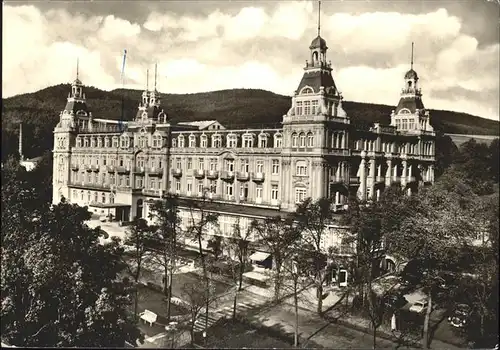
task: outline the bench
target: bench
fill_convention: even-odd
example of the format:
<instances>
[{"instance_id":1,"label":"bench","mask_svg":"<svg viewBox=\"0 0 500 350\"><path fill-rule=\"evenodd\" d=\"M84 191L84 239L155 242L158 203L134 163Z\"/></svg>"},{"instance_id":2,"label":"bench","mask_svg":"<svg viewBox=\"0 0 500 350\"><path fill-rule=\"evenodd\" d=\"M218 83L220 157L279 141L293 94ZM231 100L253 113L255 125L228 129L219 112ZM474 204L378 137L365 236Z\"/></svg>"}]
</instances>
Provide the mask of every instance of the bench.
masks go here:
<instances>
[{"instance_id":1,"label":"bench","mask_svg":"<svg viewBox=\"0 0 500 350\"><path fill-rule=\"evenodd\" d=\"M145 311L139 314L140 318L144 320L146 324L147 321L152 327L152 324L156 322L158 315L149 310L146 309Z\"/></svg>"}]
</instances>

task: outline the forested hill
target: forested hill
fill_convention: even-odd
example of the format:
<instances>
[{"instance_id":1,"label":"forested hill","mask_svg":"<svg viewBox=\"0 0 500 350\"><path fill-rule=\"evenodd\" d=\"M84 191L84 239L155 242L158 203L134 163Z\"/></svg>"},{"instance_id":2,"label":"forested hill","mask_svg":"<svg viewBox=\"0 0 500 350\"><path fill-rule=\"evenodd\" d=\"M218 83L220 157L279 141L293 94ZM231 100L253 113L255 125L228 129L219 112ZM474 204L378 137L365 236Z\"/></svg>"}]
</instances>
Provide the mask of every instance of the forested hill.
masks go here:
<instances>
[{"instance_id":1,"label":"forested hill","mask_svg":"<svg viewBox=\"0 0 500 350\"><path fill-rule=\"evenodd\" d=\"M279 123L291 105L290 97L276 94L265 90L247 89L235 89L202 93L188 94L162 94L162 104L172 121L191 121L209 119L216 119L226 126L256 126L264 124L269 125ZM36 92L3 99L2 110L2 159L8 154L17 151L18 122L23 121L24 145L25 155L29 157L40 155L44 151L52 148L53 142L52 131L58 120L59 112L64 108L70 84L59 84ZM142 90L121 90L105 91L92 87L86 87L85 91L89 106L95 118L120 119L123 99L124 111L124 119L129 120L135 115L141 98ZM431 122L436 130L446 133L458 134L497 135L500 127L498 122L467 114L447 111L431 110ZM388 123L393 106L345 101L344 108L353 121L373 123L377 122Z\"/></svg>"}]
</instances>

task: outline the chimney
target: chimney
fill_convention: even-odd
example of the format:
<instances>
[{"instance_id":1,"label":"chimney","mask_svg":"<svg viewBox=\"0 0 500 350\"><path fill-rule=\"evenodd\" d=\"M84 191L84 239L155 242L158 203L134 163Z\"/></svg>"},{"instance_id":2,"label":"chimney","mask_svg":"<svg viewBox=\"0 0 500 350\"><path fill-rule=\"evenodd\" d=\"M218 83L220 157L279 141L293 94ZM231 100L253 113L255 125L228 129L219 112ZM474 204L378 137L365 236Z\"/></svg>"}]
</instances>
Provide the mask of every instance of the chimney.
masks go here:
<instances>
[{"instance_id":1,"label":"chimney","mask_svg":"<svg viewBox=\"0 0 500 350\"><path fill-rule=\"evenodd\" d=\"M23 160L24 160L22 149L22 137L23 139L22 132L22 122L20 122L19 137L19 153L21 162Z\"/></svg>"}]
</instances>

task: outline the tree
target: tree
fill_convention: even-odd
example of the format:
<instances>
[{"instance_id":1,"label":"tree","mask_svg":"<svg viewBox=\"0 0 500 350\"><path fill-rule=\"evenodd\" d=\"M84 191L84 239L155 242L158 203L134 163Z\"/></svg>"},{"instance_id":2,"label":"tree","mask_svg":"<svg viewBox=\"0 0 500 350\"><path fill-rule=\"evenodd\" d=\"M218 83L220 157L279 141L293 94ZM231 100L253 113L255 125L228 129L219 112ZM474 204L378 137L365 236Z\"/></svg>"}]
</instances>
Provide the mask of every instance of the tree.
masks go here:
<instances>
[{"instance_id":1,"label":"tree","mask_svg":"<svg viewBox=\"0 0 500 350\"><path fill-rule=\"evenodd\" d=\"M191 343L193 344L195 339L194 330L195 322L201 311L205 307L214 301L215 301L215 293L210 293L210 290L207 294L206 286L195 282L186 282L182 287L182 291L186 301L188 303L191 316L190 321L190 327ZM213 289L213 287L209 284L208 288Z\"/></svg>"},{"instance_id":2,"label":"tree","mask_svg":"<svg viewBox=\"0 0 500 350\"><path fill-rule=\"evenodd\" d=\"M125 341L135 343L141 336L134 322L127 313L127 309L131 302L129 295L132 286L126 281L121 281L118 276L124 268L121 258L123 251L116 239L105 245L99 245L100 229L89 229L84 223L91 218L87 209L66 203L64 198L61 203L46 210L40 211L40 215L33 218L36 224L15 226L17 220L10 221L8 236L2 226L2 236L9 237L2 244L1 294L2 302L1 316L2 320L1 329L2 339L13 345L32 347L122 347ZM28 208L29 203L24 202Z\"/></svg>"},{"instance_id":3,"label":"tree","mask_svg":"<svg viewBox=\"0 0 500 350\"><path fill-rule=\"evenodd\" d=\"M413 262L415 269L412 283L422 287L427 296L428 305L425 316L422 343L423 347L429 347L430 343L429 330L429 322L435 298L439 296L441 288L446 282L443 277L443 270L456 274L461 273L460 266L457 261L463 248L470 240L476 224L474 205L476 196L470 188L458 179L445 173L432 187L424 189L411 199L411 204L408 204L411 209L411 214L401 220L398 229L389 233L390 246L391 250Z\"/></svg>"},{"instance_id":4,"label":"tree","mask_svg":"<svg viewBox=\"0 0 500 350\"><path fill-rule=\"evenodd\" d=\"M138 286L144 260L148 252L148 241L151 240L152 232L146 221L141 218L139 219L134 219L123 242L125 246L131 246L132 248L127 253L125 259L128 271L133 279L135 288L134 301L134 316L137 322L138 310L138 305L139 291Z\"/></svg>"},{"instance_id":5,"label":"tree","mask_svg":"<svg viewBox=\"0 0 500 350\"><path fill-rule=\"evenodd\" d=\"M272 255L273 260L274 278L274 297L275 301L279 301L283 276L282 275L282 271L284 264L290 257L293 251L293 247L296 242L300 240L301 236L300 228L295 223L292 217L283 218L280 216L266 218L261 221L254 220L251 224L251 230L257 232L260 241L268 248Z\"/></svg>"},{"instance_id":6,"label":"tree","mask_svg":"<svg viewBox=\"0 0 500 350\"><path fill-rule=\"evenodd\" d=\"M309 198L297 206L295 217L299 224L303 239L311 253L313 282L317 291L317 310L318 314L322 314L323 288L326 278L326 256L323 251L322 244L327 233L328 224L332 224L333 216L331 209L331 201L326 198L321 198L314 202Z\"/></svg>"},{"instance_id":7,"label":"tree","mask_svg":"<svg viewBox=\"0 0 500 350\"><path fill-rule=\"evenodd\" d=\"M236 319L236 312L238 295L242 288L243 274L245 270L245 266L248 256L248 250L250 230L246 230L245 233L242 232L239 217L233 225L233 236L225 239L224 240L223 246L227 249L229 258L231 265L231 274L234 284L233 314L233 319ZM238 259L238 263L236 266L234 259Z\"/></svg>"},{"instance_id":8,"label":"tree","mask_svg":"<svg viewBox=\"0 0 500 350\"><path fill-rule=\"evenodd\" d=\"M213 255L215 261L217 261L222 254L222 240L221 236L219 236L215 235L210 238L207 243L207 248L210 249Z\"/></svg>"},{"instance_id":9,"label":"tree","mask_svg":"<svg viewBox=\"0 0 500 350\"><path fill-rule=\"evenodd\" d=\"M178 245L178 241L182 232L180 227L179 208L179 201L176 195L167 194L163 199L154 202L150 209L150 218L154 223L156 229L153 229L151 243L155 245L149 249L152 260L155 264L162 267L164 276L163 292L167 300L167 319L170 320L171 311L172 289L173 277L176 267Z\"/></svg>"},{"instance_id":10,"label":"tree","mask_svg":"<svg viewBox=\"0 0 500 350\"><path fill-rule=\"evenodd\" d=\"M202 245L202 240L208 235L209 229L214 228L218 223L218 214L209 211L206 207L207 200L205 191L200 201L194 200L187 201L187 205L189 213L189 220L186 231L186 235L195 239L198 243L200 261L202 266L203 276L205 284L205 291L206 295L205 297L206 305L205 326L208 327L208 317L210 294L210 282L208 274L207 263L206 257Z\"/></svg>"}]
</instances>

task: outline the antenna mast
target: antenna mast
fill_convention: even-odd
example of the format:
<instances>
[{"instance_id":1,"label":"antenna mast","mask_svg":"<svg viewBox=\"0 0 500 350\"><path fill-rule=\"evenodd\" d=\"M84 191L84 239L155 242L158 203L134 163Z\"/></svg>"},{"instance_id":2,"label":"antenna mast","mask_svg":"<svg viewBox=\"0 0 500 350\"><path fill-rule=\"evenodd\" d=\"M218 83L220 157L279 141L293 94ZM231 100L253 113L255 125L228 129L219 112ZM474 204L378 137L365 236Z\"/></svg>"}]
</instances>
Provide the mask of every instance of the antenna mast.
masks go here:
<instances>
[{"instance_id":1,"label":"antenna mast","mask_svg":"<svg viewBox=\"0 0 500 350\"><path fill-rule=\"evenodd\" d=\"M414 57L414 42L412 42L412 46L411 57L411 69L413 69Z\"/></svg>"},{"instance_id":2,"label":"antenna mast","mask_svg":"<svg viewBox=\"0 0 500 350\"><path fill-rule=\"evenodd\" d=\"M318 3L318 36L320 36L320 29L321 13L321 0L319 0Z\"/></svg>"},{"instance_id":3,"label":"antenna mast","mask_svg":"<svg viewBox=\"0 0 500 350\"><path fill-rule=\"evenodd\" d=\"M76 79L80 78L79 77L79 59L77 56L77 60L76 73Z\"/></svg>"},{"instance_id":4,"label":"antenna mast","mask_svg":"<svg viewBox=\"0 0 500 350\"><path fill-rule=\"evenodd\" d=\"M155 69L154 84L154 90L156 93L157 89L157 63L155 63Z\"/></svg>"}]
</instances>

